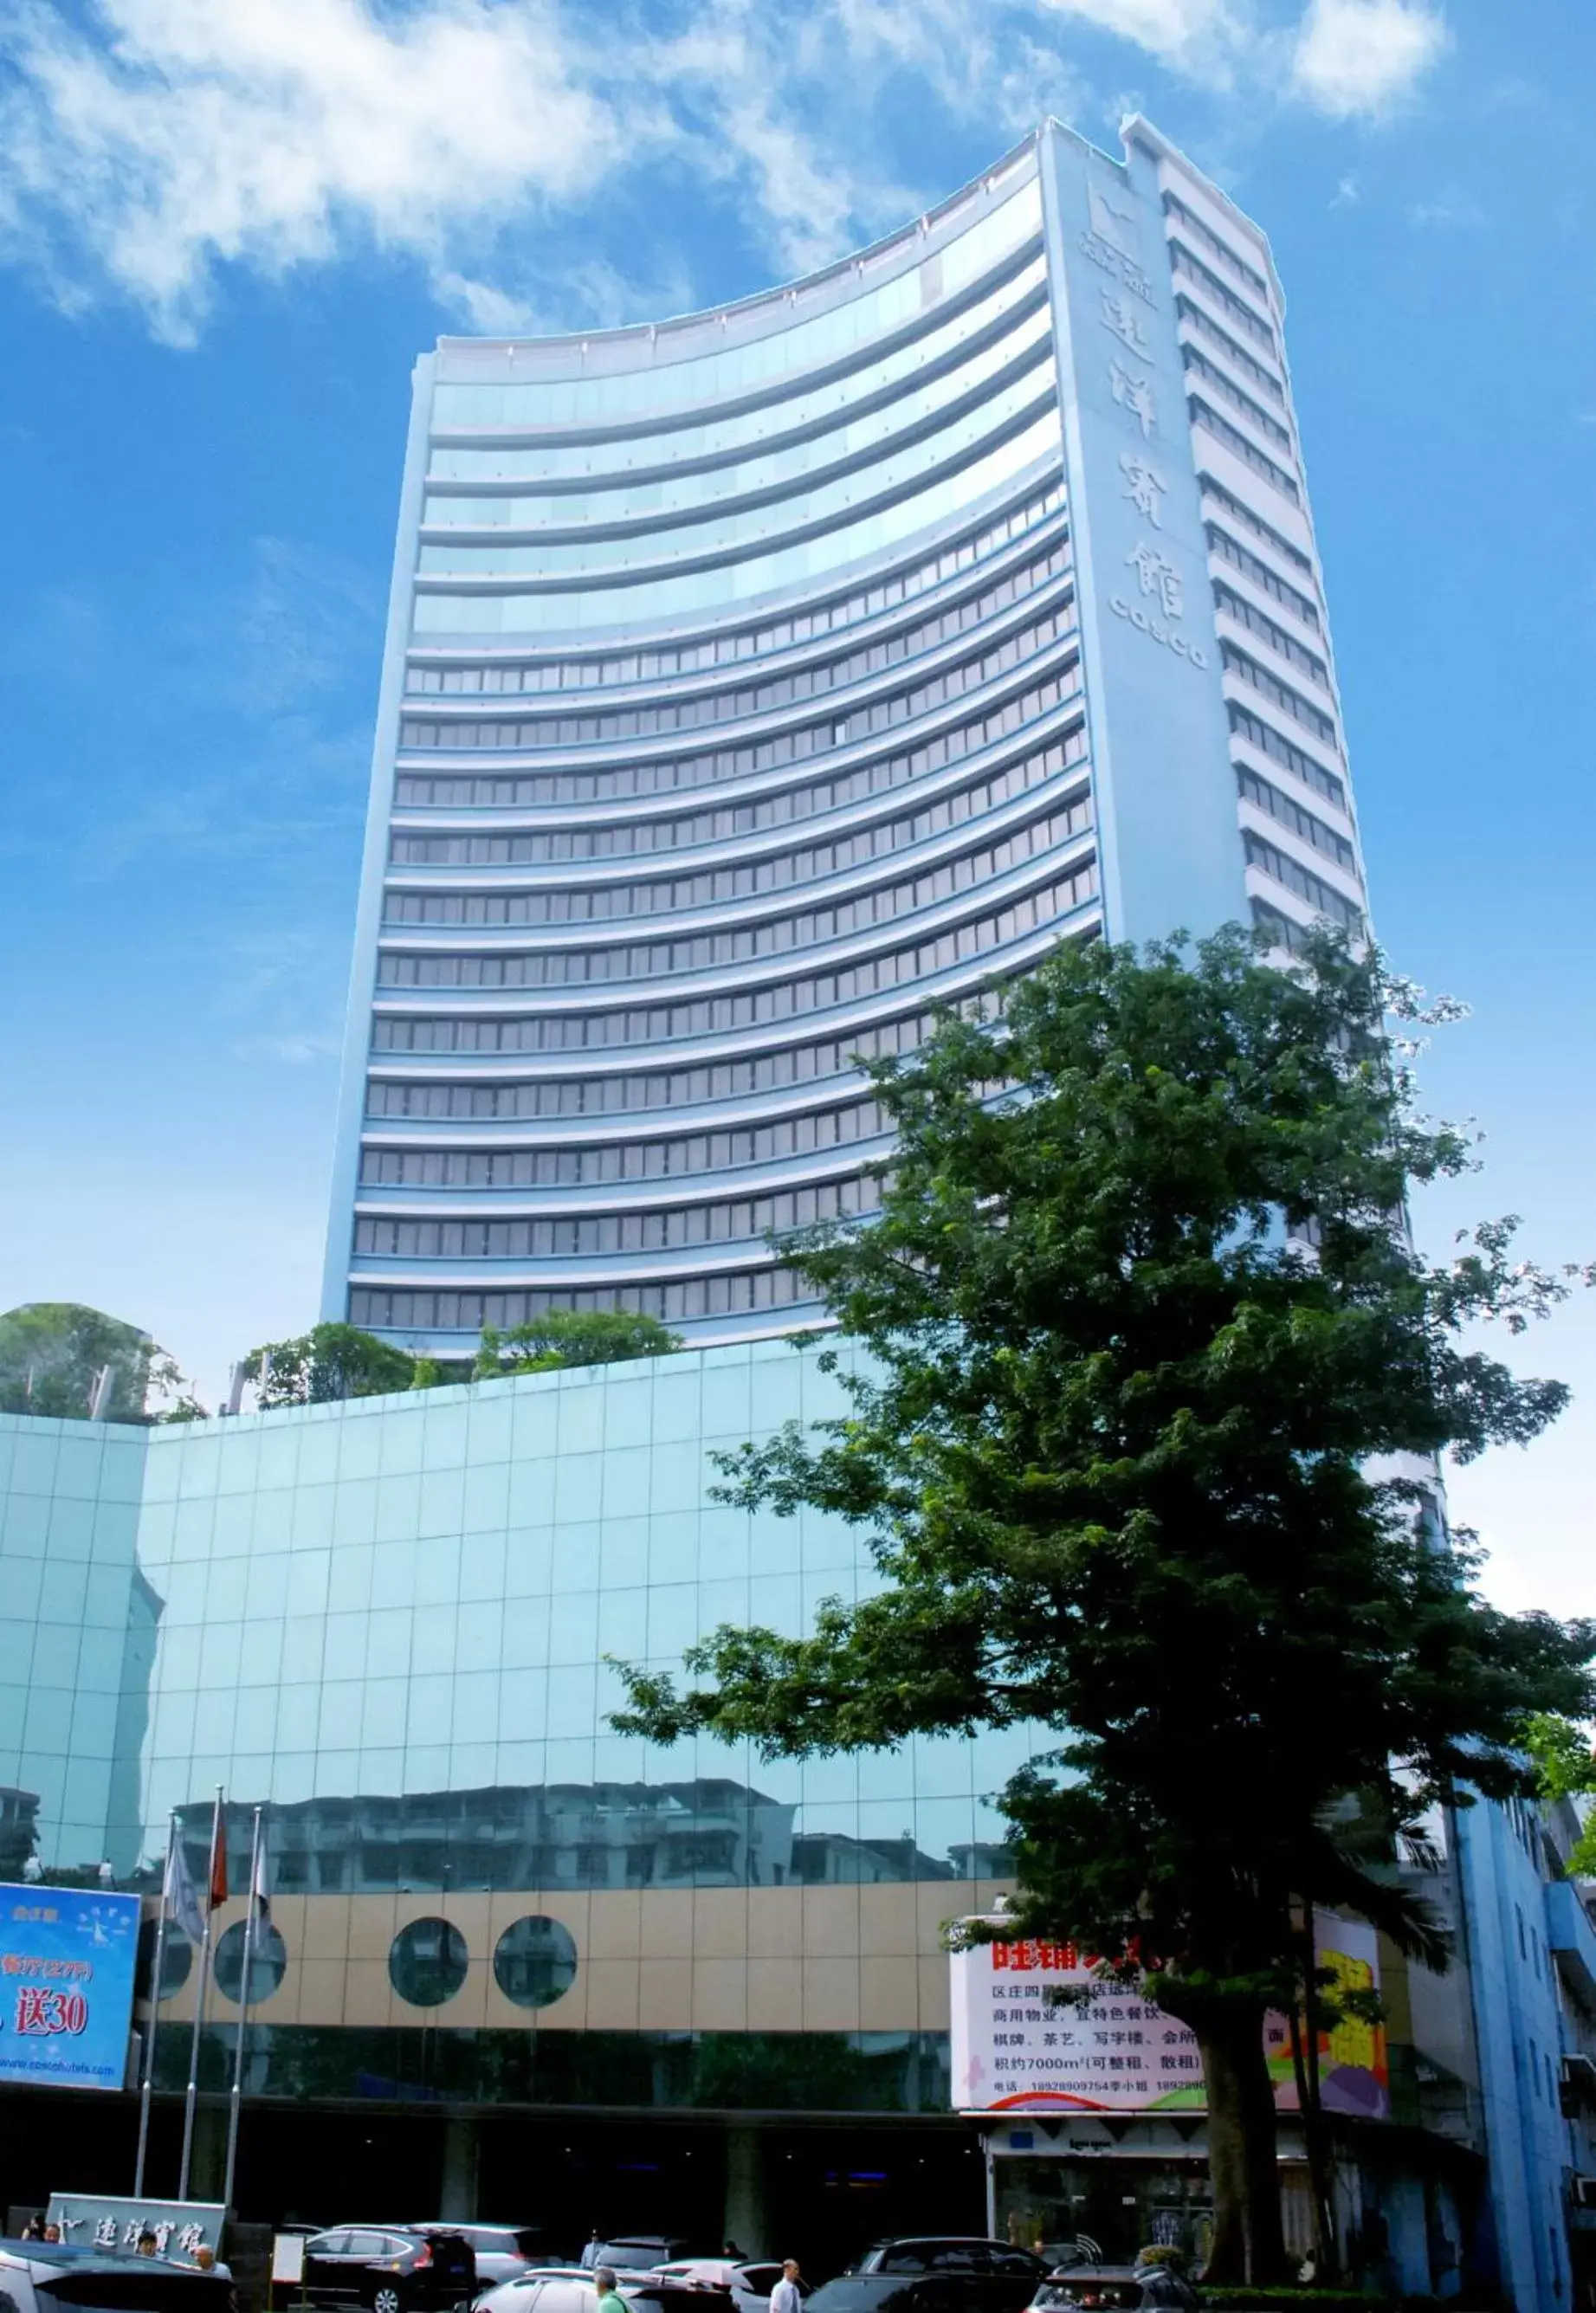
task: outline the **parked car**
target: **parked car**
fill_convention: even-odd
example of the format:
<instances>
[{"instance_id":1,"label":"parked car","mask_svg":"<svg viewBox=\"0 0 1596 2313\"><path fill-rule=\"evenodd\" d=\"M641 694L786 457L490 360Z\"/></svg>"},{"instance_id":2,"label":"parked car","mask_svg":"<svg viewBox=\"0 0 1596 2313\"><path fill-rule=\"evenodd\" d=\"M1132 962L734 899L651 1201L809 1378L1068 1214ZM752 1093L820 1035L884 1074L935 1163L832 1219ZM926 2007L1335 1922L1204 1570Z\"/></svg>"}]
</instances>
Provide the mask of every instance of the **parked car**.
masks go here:
<instances>
[{"instance_id":1,"label":"parked car","mask_svg":"<svg viewBox=\"0 0 1596 2313\"><path fill-rule=\"evenodd\" d=\"M806 2313L1026 2313L1037 2291L1034 2260L1027 2259L1020 2269L1025 2252L1010 2251L1006 2244L963 2244L993 2253L983 2257L957 2255L949 2245L941 2254L941 2260L886 2270L853 2271L821 2285L807 2301ZM999 2253L1014 2263L1002 2271Z\"/></svg>"},{"instance_id":2,"label":"parked car","mask_svg":"<svg viewBox=\"0 0 1596 2313\"><path fill-rule=\"evenodd\" d=\"M155 2259L58 2244L0 2240L0 2300L18 2313L66 2313L66 2309L93 2308L99 2313L228 2313L233 2293L231 2281L222 2274Z\"/></svg>"},{"instance_id":3,"label":"parked car","mask_svg":"<svg viewBox=\"0 0 1596 2313\"><path fill-rule=\"evenodd\" d=\"M470 2244L455 2228L370 2225L338 2226L308 2239L304 2252L304 2295L319 2307L360 2306L372 2313L434 2313L468 2302L476 2293L475 2259Z\"/></svg>"},{"instance_id":4,"label":"parked car","mask_svg":"<svg viewBox=\"0 0 1596 2313\"><path fill-rule=\"evenodd\" d=\"M574 2267L538 2268L489 2291L478 2300L474 2313L595 2313L597 2293L595 2269ZM647 2269L617 2267L617 2288L627 2306L639 2313L693 2313L693 2294L687 2282Z\"/></svg>"},{"instance_id":5,"label":"parked car","mask_svg":"<svg viewBox=\"0 0 1596 2313\"><path fill-rule=\"evenodd\" d=\"M741 2261L720 2258L683 2258L662 2264L657 2269L662 2277L681 2281L690 2291L707 2291L728 2301L736 2313L764 2313L772 2291L783 2271L780 2261ZM797 2286L806 2298L811 2291L811 2285L800 2279Z\"/></svg>"},{"instance_id":6,"label":"parked car","mask_svg":"<svg viewBox=\"0 0 1596 2313\"><path fill-rule=\"evenodd\" d=\"M1192 2309L1199 2303L1195 2292L1182 2276L1166 2265L1129 2265L1092 2264L1075 2266L1053 2273L1033 2300L1032 2313L1163 2313L1163 2309Z\"/></svg>"},{"instance_id":7,"label":"parked car","mask_svg":"<svg viewBox=\"0 0 1596 2313\"><path fill-rule=\"evenodd\" d=\"M622 2236L602 2241L595 2250L584 2249L583 2263L593 2270L604 2265L619 2273L628 2271L654 2271L671 2261L685 2259L692 2252L689 2240L666 2236Z\"/></svg>"},{"instance_id":8,"label":"parked car","mask_svg":"<svg viewBox=\"0 0 1596 2313\"><path fill-rule=\"evenodd\" d=\"M408 2231L453 2231L467 2241L472 2249L479 2293L536 2268L544 2268L558 2263L546 2229L540 2226L503 2224L475 2221L454 2223L440 2220L402 2228Z\"/></svg>"},{"instance_id":9,"label":"parked car","mask_svg":"<svg viewBox=\"0 0 1596 2313\"><path fill-rule=\"evenodd\" d=\"M876 2242L863 2252L848 2270L852 2273L957 2272L992 2274L1026 2282L1034 2289L1050 2271L1045 2261L1031 2251L1002 2240L982 2237L930 2236L899 2238Z\"/></svg>"}]
</instances>

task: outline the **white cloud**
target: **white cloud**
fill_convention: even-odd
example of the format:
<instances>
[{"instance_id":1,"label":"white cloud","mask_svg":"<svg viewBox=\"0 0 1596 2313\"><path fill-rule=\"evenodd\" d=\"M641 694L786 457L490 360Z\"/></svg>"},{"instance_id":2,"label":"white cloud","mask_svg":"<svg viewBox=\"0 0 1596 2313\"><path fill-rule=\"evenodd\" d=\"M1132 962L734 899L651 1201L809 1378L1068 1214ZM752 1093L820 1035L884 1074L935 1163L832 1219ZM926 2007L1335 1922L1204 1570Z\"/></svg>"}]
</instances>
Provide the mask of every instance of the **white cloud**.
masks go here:
<instances>
[{"instance_id":1,"label":"white cloud","mask_svg":"<svg viewBox=\"0 0 1596 2313\"><path fill-rule=\"evenodd\" d=\"M434 257L460 221L506 214L536 196L565 199L593 182L612 159L622 129L616 110L577 81L561 30L536 0L498 7L484 0L444 0L386 19L357 0L100 0L97 40L50 8L25 2L9 19L10 84L0 104L0 226L15 246L41 218L64 227L97 270L146 306L169 338L190 335L205 307L210 273L218 260L242 260L269 273L332 256L353 228L388 248Z\"/></svg>"},{"instance_id":2,"label":"white cloud","mask_svg":"<svg viewBox=\"0 0 1596 2313\"><path fill-rule=\"evenodd\" d=\"M1224 75L1224 64L1245 32L1246 16L1227 0L1043 0L1043 5L1058 16L1071 18L1132 42L1170 66L1191 71L1204 80Z\"/></svg>"},{"instance_id":3,"label":"white cloud","mask_svg":"<svg viewBox=\"0 0 1596 2313\"><path fill-rule=\"evenodd\" d=\"M73 309L112 291L142 305L169 340L192 339L230 265L272 277L375 249L421 264L443 305L480 333L594 327L657 312L662 286L677 311L700 302L681 262L670 204L727 202L777 274L818 267L947 194L950 181L903 182L895 154L908 142L936 170L937 138L904 133L918 116L1014 139L1048 109L1086 123L1104 119L1103 96L1082 79L1083 32L1105 36L1193 84L1269 103L1295 95L1338 116L1380 110L1411 87L1442 44L1441 22L1423 0L1313 0L1299 26L1301 0L813 0L800 12L774 0L85 0L77 13L44 0L0 0L0 259L37 268L57 303Z\"/></svg>"},{"instance_id":4,"label":"white cloud","mask_svg":"<svg viewBox=\"0 0 1596 2313\"><path fill-rule=\"evenodd\" d=\"M1419 0L1313 0L1303 21L1294 56L1294 81L1299 92L1318 109L1335 118L1380 115L1408 97L1442 53L1447 38L1442 17Z\"/></svg>"},{"instance_id":5,"label":"white cloud","mask_svg":"<svg viewBox=\"0 0 1596 2313\"><path fill-rule=\"evenodd\" d=\"M1430 198L1411 204L1406 211L1409 222L1418 227L1452 228L1478 226L1486 222L1485 213L1468 196L1455 189L1442 192Z\"/></svg>"}]
</instances>

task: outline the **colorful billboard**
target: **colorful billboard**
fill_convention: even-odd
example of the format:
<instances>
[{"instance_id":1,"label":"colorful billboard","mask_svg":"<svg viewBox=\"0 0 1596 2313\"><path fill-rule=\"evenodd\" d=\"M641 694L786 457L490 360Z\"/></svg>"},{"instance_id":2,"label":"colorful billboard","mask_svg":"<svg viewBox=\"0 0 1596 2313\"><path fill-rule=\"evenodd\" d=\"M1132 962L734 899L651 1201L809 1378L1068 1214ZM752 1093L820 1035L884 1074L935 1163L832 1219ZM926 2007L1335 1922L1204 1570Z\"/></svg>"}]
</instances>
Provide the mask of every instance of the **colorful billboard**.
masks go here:
<instances>
[{"instance_id":1,"label":"colorful billboard","mask_svg":"<svg viewBox=\"0 0 1596 2313\"><path fill-rule=\"evenodd\" d=\"M119 2090L126 2084L141 1900L131 1895L42 1886L0 1885L0 2081Z\"/></svg>"},{"instance_id":2,"label":"colorful billboard","mask_svg":"<svg viewBox=\"0 0 1596 2313\"><path fill-rule=\"evenodd\" d=\"M1206 2103L1198 2045L1190 2028L1134 1993L1098 1979L1089 1960L1066 1942L1026 1938L979 1945L950 1955L954 2103L966 2112L1203 2111ZM1324 2108L1372 2119L1389 2116L1385 2034L1380 2025L1349 2018L1319 2036L1320 2097ZM1363 1924L1321 1915L1315 1925L1319 1962L1345 1989L1379 1992L1377 1948L1373 1930ZM1273 2013L1265 2022L1265 2045L1278 2108L1296 2110L1298 2097L1287 2020ZM1090 1999L1080 2004L1062 2005L1054 1995L1066 1987L1090 1988Z\"/></svg>"}]
</instances>

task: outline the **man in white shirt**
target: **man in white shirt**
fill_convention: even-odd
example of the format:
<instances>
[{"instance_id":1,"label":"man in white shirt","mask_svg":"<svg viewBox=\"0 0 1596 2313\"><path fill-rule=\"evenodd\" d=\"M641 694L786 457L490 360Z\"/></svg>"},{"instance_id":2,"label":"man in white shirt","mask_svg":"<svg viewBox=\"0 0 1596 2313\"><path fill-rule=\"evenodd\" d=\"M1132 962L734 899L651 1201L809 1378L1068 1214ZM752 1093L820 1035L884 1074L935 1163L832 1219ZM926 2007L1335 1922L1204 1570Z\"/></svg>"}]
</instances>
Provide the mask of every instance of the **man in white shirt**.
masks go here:
<instances>
[{"instance_id":1,"label":"man in white shirt","mask_svg":"<svg viewBox=\"0 0 1596 2313\"><path fill-rule=\"evenodd\" d=\"M801 2313L802 2297L798 2285L799 2269L797 2259L789 2257L783 2261L781 2279L777 2282L771 2294L769 2313Z\"/></svg>"}]
</instances>

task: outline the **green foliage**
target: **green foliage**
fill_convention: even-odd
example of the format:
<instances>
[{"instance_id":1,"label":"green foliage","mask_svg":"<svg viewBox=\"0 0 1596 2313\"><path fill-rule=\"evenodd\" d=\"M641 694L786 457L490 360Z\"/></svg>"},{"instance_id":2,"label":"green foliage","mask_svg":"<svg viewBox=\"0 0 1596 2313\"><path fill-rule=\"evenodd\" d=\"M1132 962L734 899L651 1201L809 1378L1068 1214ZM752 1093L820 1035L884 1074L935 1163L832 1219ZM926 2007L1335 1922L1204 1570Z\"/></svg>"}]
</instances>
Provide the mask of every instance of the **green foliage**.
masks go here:
<instances>
[{"instance_id":1,"label":"green foliage","mask_svg":"<svg viewBox=\"0 0 1596 2313\"><path fill-rule=\"evenodd\" d=\"M1398 1222L1411 1188L1469 1167L1465 1139L1419 1118L1407 1069L1386 1041L1387 1011L1415 1016L1414 993L1332 936L1315 937L1288 973L1237 930L1200 946L1066 948L1016 989L1000 1022L948 1019L917 1057L871 1069L898 1137L878 1219L807 1231L783 1248L865 1355L844 1376L850 1414L727 1457L722 1499L784 1514L815 1505L866 1529L880 1582L869 1597L824 1605L807 1637L723 1627L686 1656L688 1683L630 1669L618 1729L667 1743L701 1729L778 1757L887 1747L914 1736L1036 1726L1051 1731L1002 1797L1018 1840L1020 1903L1007 1930L1067 1935L1193 2026L1207 2072L1221 2235L1213 2278L1281 2279L1272 2115L1257 2049L1263 2009L1301 2000L1313 1965L1301 1919L1315 1903L1352 1909L1433 1963L1446 1957L1439 1930L1387 1867L1432 1804L1531 1788L1519 1745L1528 1711L1584 1713L1596 1628L1501 1614L1470 1589L1471 1558L1444 1530L1431 1474L1436 1456L1532 1439L1566 1401L1561 1384L1519 1379L1466 1338L1491 1317L1516 1332L1566 1294L1570 1280L1513 1260L1512 1221L1485 1223L1439 1268L1420 1259Z\"/></svg>"},{"instance_id":2,"label":"green foliage","mask_svg":"<svg viewBox=\"0 0 1596 2313\"><path fill-rule=\"evenodd\" d=\"M485 1326L472 1376L478 1379L665 1355L682 1348L682 1338L654 1318L619 1311L570 1312L553 1310L504 1332Z\"/></svg>"},{"instance_id":3,"label":"green foliage","mask_svg":"<svg viewBox=\"0 0 1596 2313\"><path fill-rule=\"evenodd\" d=\"M269 1408L392 1394L430 1385L417 1378L419 1366L438 1370L432 1360L418 1360L407 1351L349 1324L324 1321L304 1335L257 1347L243 1362L244 1376L255 1385L259 1405Z\"/></svg>"},{"instance_id":4,"label":"green foliage","mask_svg":"<svg viewBox=\"0 0 1596 2313\"><path fill-rule=\"evenodd\" d=\"M263 1345L243 1360L244 1375L256 1387L257 1403L266 1408L428 1389L489 1377L662 1354L681 1347L679 1337L652 1318L605 1312L580 1314L554 1312L504 1333L485 1327L480 1350L472 1367L450 1366L428 1355L417 1355L348 1324L321 1323L301 1336Z\"/></svg>"},{"instance_id":5,"label":"green foliage","mask_svg":"<svg viewBox=\"0 0 1596 2313\"><path fill-rule=\"evenodd\" d=\"M22 1305L0 1315L0 1411L65 1419L88 1419L99 1372L110 1366L112 1378L105 1418L139 1424L156 1417L145 1412L150 1396L181 1389L183 1381L173 1360L142 1329L84 1305L67 1303Z\"/></svg>"},{"instance_id":6,"label":"green foliage","mask_svg":"<svg viewBox=\"0 0 1596 2313\"><path fill-rule=\"evenodd\" d=\"M1539 1797L1551 1803L1596 1796L1596 1759L1589 1731L1565 1717L1542 1712L1530 1715L1523 1731L1523 1746L1535 1766ZM1596 1877L1596 1817L1585 1823L1564 1868L1568 1878Z\"/></svg>"}]
</instances>

